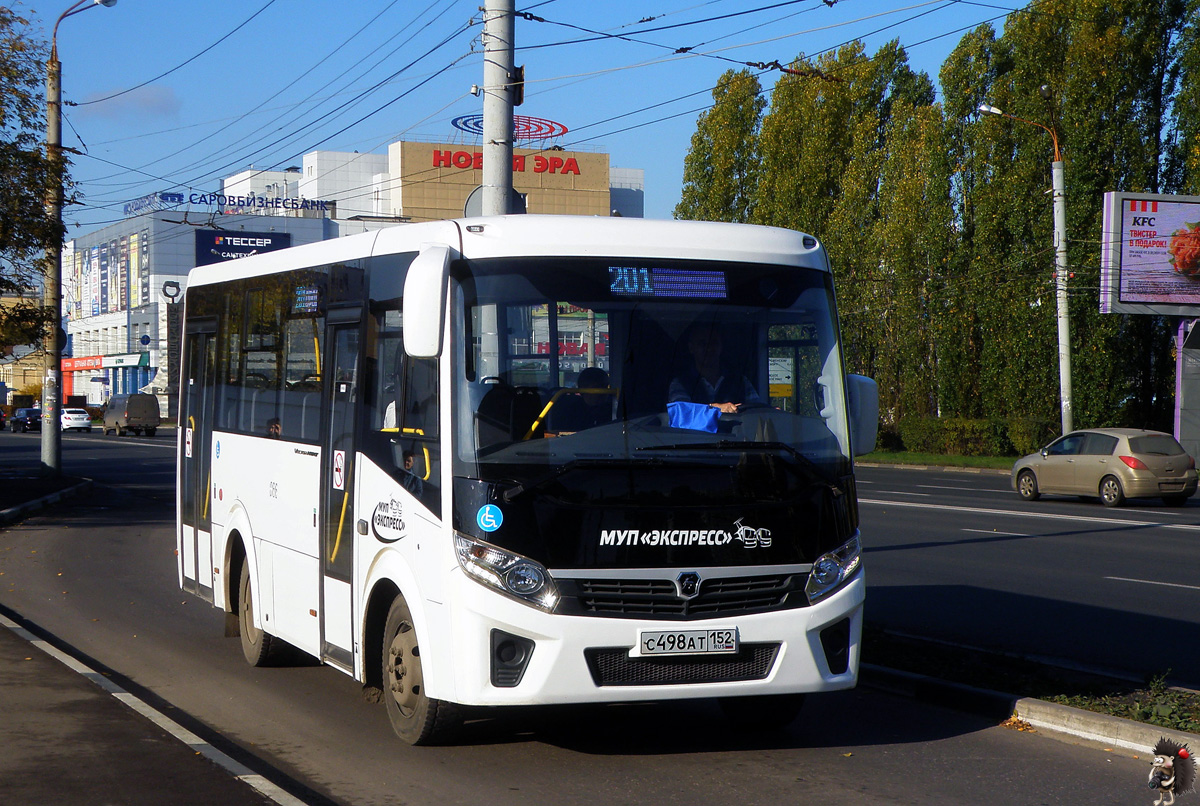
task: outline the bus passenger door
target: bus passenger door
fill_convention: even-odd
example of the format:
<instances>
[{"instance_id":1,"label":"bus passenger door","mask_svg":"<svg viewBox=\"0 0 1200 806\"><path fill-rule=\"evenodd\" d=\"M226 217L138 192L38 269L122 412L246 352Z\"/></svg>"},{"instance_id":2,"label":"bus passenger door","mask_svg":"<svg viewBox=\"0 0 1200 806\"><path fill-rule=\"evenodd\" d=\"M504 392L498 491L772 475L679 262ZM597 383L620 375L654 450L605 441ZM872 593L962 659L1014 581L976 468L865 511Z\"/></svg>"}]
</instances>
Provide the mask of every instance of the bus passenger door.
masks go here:
<instances>
[{"instance_id":1,"label":"bus passenger door","mask_svg":"<svg viewBox=\"0 0 1200 806\"><path fill-rule=\"evenodd\" d=\"M322 531L322 654L324 659L347 669L353 669L353 631L352 584L355 526L353 486L355 482L355 432L360 402L359 369L360 337L357 310L353 311L330 311L327 321L347 320L353 312L355 321L353 325L330 325L327 342L330 346L327 392L329 397L327 428L323 437Z\"/></svg>"},{"instance_id":2,"label":"bus passenger door","mask_svg":"<svg viewBox=\"0 0 1200 806\"><path fill-rule=\"evenodd\" d=\"M189 322L182 364L184 375L181 381L183 391L180 402L179 423L181 434L179 469L180 525L178 548L182 588L213 602L213 571L210 484L212 429L215 394L215 322L200 321Z\"/></svg>"}]
</instances>

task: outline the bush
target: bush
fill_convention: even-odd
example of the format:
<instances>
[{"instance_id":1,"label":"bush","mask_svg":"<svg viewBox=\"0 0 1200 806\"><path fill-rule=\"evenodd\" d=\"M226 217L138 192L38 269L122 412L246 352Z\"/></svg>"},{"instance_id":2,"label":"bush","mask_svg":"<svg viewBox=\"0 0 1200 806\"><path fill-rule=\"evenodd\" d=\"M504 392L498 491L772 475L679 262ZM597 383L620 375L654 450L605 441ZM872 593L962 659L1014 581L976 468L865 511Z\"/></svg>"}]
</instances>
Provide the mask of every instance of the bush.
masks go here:
<instances>
[{"instance_id":1,"label":"bush","mask_svg":"<svg viewBox=\"0 0 1200 806\"><path fill-rule=\"evenodd\" d=\"M931 417L907 417L901 419L899 423L899 432L905 450L920 453L946 453L939 420Z\"/></svg>"},{"instance_id":2,"label":"bush","mask_svg":"<svg viewBox=\"0 0 1200 806\"><path fill-rule=\"evenodd\" d=\"M904 450L904 442L898 429L894 426L885 426L881 425L877 434L876 444L874 450L885 452L898 452Z\"/></svg>"},{"instance_id":3,"label":"bush","mask_svg":"<svg viewBox=\"0 0 1200 806\"><path fill-rule=\"evenodd\" d=\"M980 419L958 418L912 417L900 420L898 434L902 444L900 449L921 453L973 456L997 456L1022 455L1035 452L1057 435L1057 425L1051 421L1029 418L1017 418L1006 420L995 418Z\"/></svg>"},{"instance_id":4,"label":"bush","mask_svg":"<svg viewBox=\"0 0 1200 806\"><path fill-rule=\"evenodd\" d=\"M1013 418L1008 421L1008 435L1017 454L1024 455L1036 452L1058 435L1059 424L1053 421L1031 418Z\"/></svg>"},{"instance_id":5,"label":"bush","mask_svg":"<svg viewBox=\"0 0 1200 806\"><path fill-rule=\"evenodd\" d=\"M966 456L1000 456L1009 455L1013 449L1012 444L1007 435L1007 429L1003 421L995 419L946 418L942 421L944 433L943 442L945 446L945 453Z\"/></svg>"}]
</instances>

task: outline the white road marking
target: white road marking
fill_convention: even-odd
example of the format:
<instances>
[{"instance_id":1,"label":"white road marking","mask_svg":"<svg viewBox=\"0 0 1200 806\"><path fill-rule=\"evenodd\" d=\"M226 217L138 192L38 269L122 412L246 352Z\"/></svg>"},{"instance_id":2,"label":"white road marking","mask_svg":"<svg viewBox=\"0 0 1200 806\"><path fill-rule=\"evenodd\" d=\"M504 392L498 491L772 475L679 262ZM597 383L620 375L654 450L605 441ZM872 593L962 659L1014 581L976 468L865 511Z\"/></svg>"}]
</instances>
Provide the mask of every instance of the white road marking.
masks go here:
<instances>
[{"instance_id":1,"label":"white road marking","mask_svg":"<svg viewBox=\"0 0 1200 806\"><path fill-rule=\"evenodd\" d=\"M205 741L137 697L124 690L113 681L35 635L7 617L0 615L0 624L7 628L40 650L100 687L116 699L162 728L196 752L202 755L280 806L306 806L305 802L300 800Z\"/></svg>"},{"instance_id":2,"label":"white road marking","mask_svg":"<svg viewBox=\"0 0 1200 806\"><path fill-rule=\"evenodd\" d=\"M923 508L931 510L1002 516L1009 517L1045 519L1097 524L1111 527L1138 526L1147 526L1196 532L1200 532L1200 525L1190 524L1164 523L1159 521L1143 521L1114 517L1110 518L992 509L987 508L946 505L894 500L865 499L860 497L859 504L901 507Z\"/></svg>"},{"instance_id":3,"label":"white road marking","mask_svg":"<svg viewBox=\"0 0 1200 806\"><path fill-rule=\"evenodd\" d=\"M947 486L949 485L915 485L924 489L937 489L961 491L1006 494L1011 494L1011 489L995 489L979 487Z\"/></svg>"},{"instance_id":4,"label":"white road marking","mask_svg":"<svg viewBox=\"0 0 1200 806\"><path fill-rule=\"evenodd\" d=\"M1151 580L1136 579L1111 576L1107 576L1103 579L1152 585L1169 587L1200 591L1200 586L1197 586Z\"/></svg>"},{"instance_id":5,"label":"white road marking","mask_svg":"<svg viewBox=\"0 0 1200 806\"><path fill-rule=\"evenodd\" d=\"M997 530L975 529L965 528L961 531L976 533L1003 536L1010 536L1031 537L1035 535L1024 533L1006 532Z\"/></svg>"}]
</instances>

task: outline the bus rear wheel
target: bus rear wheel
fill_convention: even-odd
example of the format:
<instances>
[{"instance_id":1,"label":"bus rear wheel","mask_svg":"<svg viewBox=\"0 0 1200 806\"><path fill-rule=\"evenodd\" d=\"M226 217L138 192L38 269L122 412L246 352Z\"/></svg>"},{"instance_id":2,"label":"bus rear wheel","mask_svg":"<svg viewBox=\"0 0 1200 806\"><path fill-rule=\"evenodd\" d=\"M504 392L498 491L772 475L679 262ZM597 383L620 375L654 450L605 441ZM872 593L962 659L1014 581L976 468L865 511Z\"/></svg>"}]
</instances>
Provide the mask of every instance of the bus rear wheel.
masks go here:
<instances>
[{"instance_id":1,"label":"bus rear wheel","mask_svg":"<svg viewBox=\"0 0 1200 806\"><path fill-rule=\"evenodd\" d=\"M397 595L389 611L383 636L383 697L394 732L407 743L413 745L438 744L450 741L457 733L462 721L461 712L455 704L429 698L425 693L418 637L410 611L403 597Z\"/></svg>"}]
</instances>

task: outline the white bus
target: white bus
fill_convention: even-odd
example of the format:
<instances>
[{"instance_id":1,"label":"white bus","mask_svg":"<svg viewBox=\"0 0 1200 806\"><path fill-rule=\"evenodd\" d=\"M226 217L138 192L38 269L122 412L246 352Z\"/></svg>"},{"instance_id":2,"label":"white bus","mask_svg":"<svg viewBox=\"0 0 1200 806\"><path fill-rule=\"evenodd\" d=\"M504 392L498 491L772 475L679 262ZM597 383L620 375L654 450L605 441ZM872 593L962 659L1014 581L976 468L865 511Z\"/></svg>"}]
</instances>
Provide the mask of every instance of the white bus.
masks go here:
<instances>
[{"instance_id":1,"label":"white bus","mask_svg":"<svg viewBox=\"0 0 1200 806\"><path fill-rule=\"evenodd\" d=\"M864 591L852 457L873 448L879 405L874 381L844 372L829 259L816 238L787 230L727 224L531 215L412 224L196 268L188 279L182 358L177 531L179 585L222 609L250 664L269 664L298 648L362 682L366 696L383 700L396 734L412 744L451 741L467 707L717 698L734 720L783 723L794 719L804 694L848 688L856 684Z\"/></svg>"}]
</instances>

